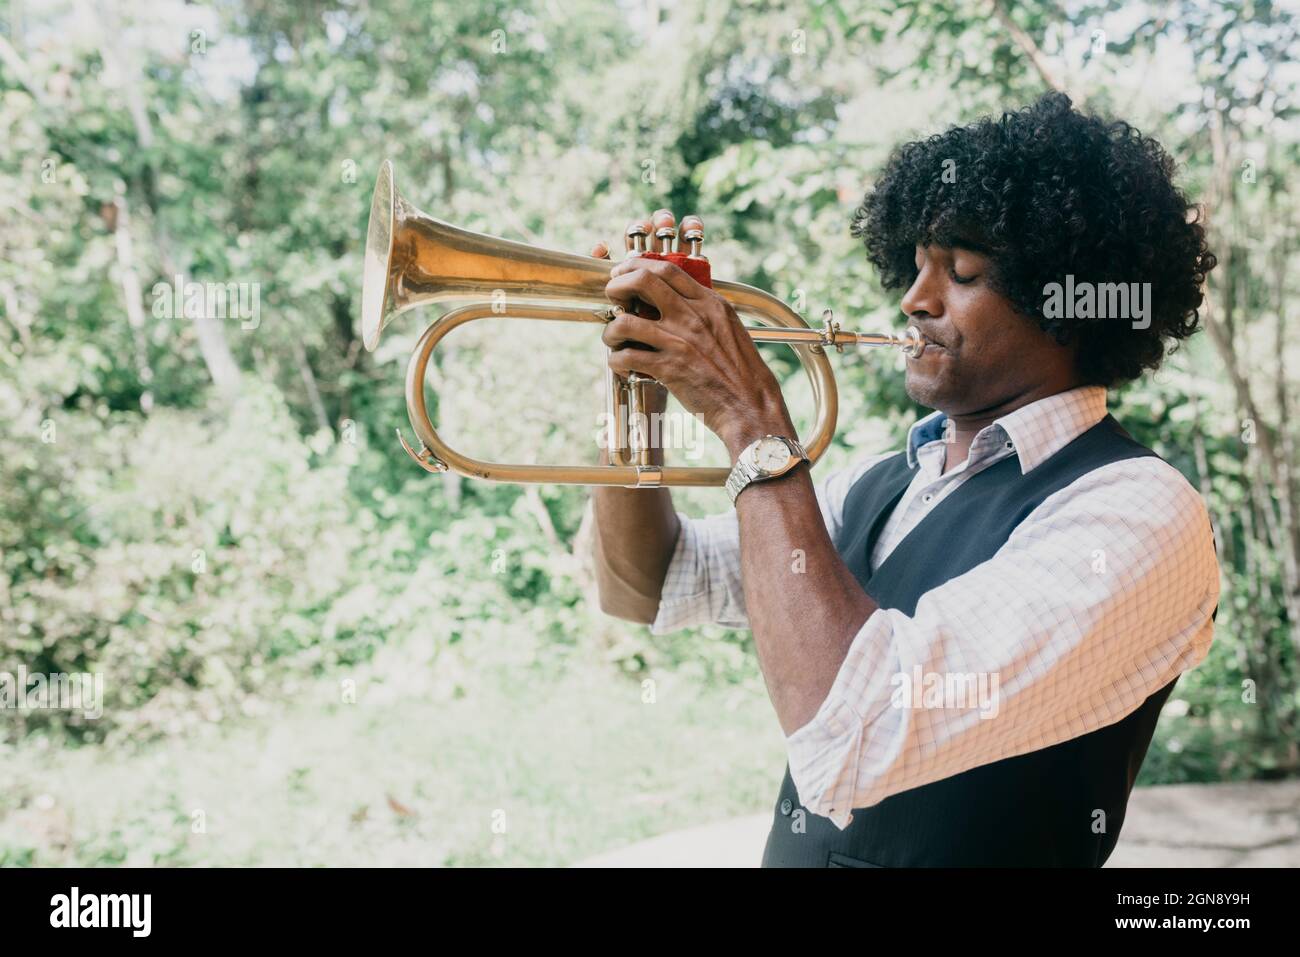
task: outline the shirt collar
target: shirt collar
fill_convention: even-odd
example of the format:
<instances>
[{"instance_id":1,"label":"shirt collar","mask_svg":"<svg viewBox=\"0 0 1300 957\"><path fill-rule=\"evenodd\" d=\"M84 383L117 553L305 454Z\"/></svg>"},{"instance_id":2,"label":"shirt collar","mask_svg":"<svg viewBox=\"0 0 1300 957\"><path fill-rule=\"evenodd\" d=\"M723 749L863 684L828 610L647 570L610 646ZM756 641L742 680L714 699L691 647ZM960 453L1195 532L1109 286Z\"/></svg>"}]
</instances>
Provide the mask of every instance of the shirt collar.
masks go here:
<instances>
[{"instance_id":1,"label":"shirt collar","mask_svg":"<svg viewBox=\"0 0 1300 957\"><path fill-rule=\"evenodd\" d=\"M935 411L914 423L909 430L906 451L906 458L909 469L914 469L918 466L917 450L933 441L942 439L947 420L946 415L939 411Z\"/></svg>"},{"instance_id":2,"label":"shirt collar","mask_svg":"<svg viewBox=\"0 0 1300 957\"><path fill-rule=\"evenodd\" d=\"M1101 386L1082 386L1035 401L997 419L978 434L976 440L991 430L1000 430L1013 445L1019 460L1022 474L1026 474L1080 435L1100 422L1107 413L1105 388ZM942 441L948 418L942 412L936 411L917 421L909 430L905 458L910 469L918 467L917 450L933 441Z\"/></svg>"}]
</instances>

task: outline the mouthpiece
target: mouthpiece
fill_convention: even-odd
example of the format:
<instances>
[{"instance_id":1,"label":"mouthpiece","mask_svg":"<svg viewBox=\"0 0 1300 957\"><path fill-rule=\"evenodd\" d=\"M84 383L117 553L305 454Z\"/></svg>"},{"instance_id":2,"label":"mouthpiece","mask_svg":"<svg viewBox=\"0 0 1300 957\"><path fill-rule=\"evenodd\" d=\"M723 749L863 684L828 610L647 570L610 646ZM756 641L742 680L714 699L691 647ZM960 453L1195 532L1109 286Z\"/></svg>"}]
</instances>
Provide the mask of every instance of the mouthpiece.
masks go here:
<instances>
[{"instance_id":1,"label":"mouthpiece","mask_svg":"<svg viewBox=\"0 0 1300 957\"><path fill-rule=\"evenodd\" d=\"M917 327L909 325L898 343L904 355L912 359L919 358L925 350L925 341Z\"/></svg>"}]
</instances>

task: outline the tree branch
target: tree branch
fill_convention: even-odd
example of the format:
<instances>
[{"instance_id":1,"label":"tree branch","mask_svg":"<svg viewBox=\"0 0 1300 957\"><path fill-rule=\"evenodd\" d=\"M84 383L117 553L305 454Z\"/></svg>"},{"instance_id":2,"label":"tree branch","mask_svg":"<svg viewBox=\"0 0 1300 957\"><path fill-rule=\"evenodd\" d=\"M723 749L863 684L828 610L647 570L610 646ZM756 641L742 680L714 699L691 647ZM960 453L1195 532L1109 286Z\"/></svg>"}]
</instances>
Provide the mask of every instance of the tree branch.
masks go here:
<instances>
[{"instance_id":1,"label":"tree branch","mask_svg":"<svg viewBox=\"0 0 1300 957\"><path fill-rule=\"evenodd\" d=\"M1069 93L1063 82L1059 80L1047 62L1047 58L1035 42L1011 17L1002 0L991 0L994 14L1007 31L1013 41L1028 58L1043 81L1053 90L1064 93Z\"/></svg>"}]
</instances>

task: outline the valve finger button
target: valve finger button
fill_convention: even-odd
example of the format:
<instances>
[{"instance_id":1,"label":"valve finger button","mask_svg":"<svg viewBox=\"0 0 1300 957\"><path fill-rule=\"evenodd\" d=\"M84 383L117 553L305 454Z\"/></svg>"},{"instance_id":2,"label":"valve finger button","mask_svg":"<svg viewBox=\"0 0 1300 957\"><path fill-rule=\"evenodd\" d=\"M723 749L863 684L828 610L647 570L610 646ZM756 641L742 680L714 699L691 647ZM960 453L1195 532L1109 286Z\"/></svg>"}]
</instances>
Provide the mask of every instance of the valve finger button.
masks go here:
<instances>
[{"instance_id":1,"label":"valve finger button","mask_svg":"<svg viewBox=\"0 0 1300 957\"><path fill-rule=\"evenodd\" d=\"M656 243L654 249L661 254L667 254L673 252L673 243L676 237L676 219L670 210L665 208L656 211L652 217L652 221Z\"/></svg>"},{"instance_id":2,"label":"valve finger button","mask_svg":"<svg viewBox=\"0 0 1300 957\"><path fill-rule=\"evenodd\" d=\"M696 215L689 215L684 217L680 225L680 234L682 240L690 245L690 258L701 258L701 248L704 237L704 231L702 219Z\"/></svg>"},{"instance_id":3,"label":"valve finger button","mask_svg":"<svg viewBox=\"0 0 1300 957\"><path fill-rule=\"evenodd\" d=\"M647 251L646 241L651 231L651 224L644 220L636 220L629 224L625 233L627 250L634 255L638 255Z\"/></svg>"}]
</instances>

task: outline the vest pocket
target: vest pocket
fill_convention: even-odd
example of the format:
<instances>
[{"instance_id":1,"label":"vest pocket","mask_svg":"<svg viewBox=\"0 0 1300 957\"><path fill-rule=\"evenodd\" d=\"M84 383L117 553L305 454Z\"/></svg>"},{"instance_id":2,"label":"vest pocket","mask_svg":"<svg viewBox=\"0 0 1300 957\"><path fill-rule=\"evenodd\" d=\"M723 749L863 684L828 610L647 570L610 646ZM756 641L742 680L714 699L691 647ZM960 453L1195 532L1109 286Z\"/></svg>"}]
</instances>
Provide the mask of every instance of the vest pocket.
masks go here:
<instances>
[{"instance_id":1,"label":"vest pocket","mask_svg":"<svg viewBox=\"0 0 1300 957\"><path fill-rule=\"evenodd\" d=\"M837 852L829 852L828 858L827 867L836 868L881 868L885 866L874 863L850 857Z\"/></svg>"}]
</instances>

